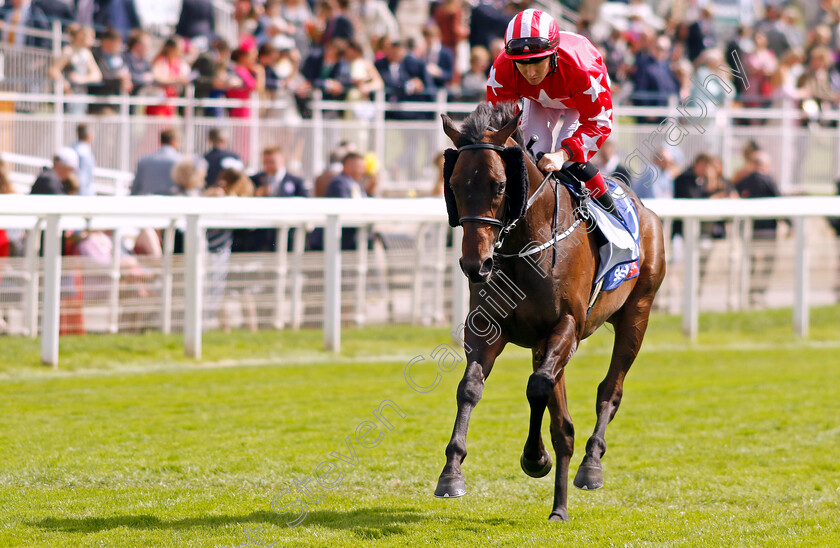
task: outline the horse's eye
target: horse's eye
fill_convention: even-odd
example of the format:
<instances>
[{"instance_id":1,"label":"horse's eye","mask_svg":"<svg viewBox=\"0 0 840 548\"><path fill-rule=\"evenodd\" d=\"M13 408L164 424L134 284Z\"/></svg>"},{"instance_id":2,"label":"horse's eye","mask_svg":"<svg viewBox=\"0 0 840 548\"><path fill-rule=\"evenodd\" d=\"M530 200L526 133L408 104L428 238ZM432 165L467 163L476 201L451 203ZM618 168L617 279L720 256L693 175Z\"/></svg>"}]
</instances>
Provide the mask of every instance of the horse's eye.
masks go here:
<instances>
[{"instance_id":1,"label":"horse's eye","mask_svg":"<svg viewBox=\"0 0 840 548\"><path fill-rule=\"evenodd\" d=\"M497 193L500 194L504 193L506 185L506 181L502 181L498 183L498 186Z\"/></svg>"}]
</instances>

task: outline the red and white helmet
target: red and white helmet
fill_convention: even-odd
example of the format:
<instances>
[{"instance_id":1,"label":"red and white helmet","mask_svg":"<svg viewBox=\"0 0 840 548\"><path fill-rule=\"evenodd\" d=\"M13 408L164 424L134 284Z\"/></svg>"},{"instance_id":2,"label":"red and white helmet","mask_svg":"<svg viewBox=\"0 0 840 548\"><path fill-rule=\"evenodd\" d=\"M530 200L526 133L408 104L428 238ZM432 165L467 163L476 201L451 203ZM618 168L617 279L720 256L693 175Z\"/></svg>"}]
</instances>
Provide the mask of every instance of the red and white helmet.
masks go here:
<instances>
[{"instance_id":1,"label":"red and white helmet","mask_svg":"<svg viewBox=\"0 0 840 548\"><path fill-rule=\"evenodd\" d=\"M538 59L551 55L558 49L560 29L553 17L544 11L533 9L527 9L517 14L508 25L505 37L505 50L508 58L516 60L523 59Z\"/></svg>"}]
</instances>

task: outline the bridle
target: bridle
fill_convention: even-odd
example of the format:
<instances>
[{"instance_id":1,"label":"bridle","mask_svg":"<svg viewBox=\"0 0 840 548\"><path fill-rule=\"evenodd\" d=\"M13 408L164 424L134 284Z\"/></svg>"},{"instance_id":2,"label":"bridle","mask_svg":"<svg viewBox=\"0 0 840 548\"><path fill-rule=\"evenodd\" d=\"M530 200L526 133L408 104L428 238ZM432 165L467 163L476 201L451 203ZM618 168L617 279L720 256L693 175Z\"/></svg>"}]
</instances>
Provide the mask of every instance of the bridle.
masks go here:
<instances>
[{"instance_id":1,"label":"bridle","mask_svg":"<svg viewBox=\"0 0 840 548\"><path fill-rule=\"evenodd\" d=\"M507 222L494 217L480 216L464 216L459 218L459 224L470 222L500 227L500 231L493 246L495 250L494 255L504 258L525 257L539 252L569 236L581 224L581 219L577 219L575 223L564 232L557 234L556 230L559 208L559 198L558 189L559 181L555 178L555 207L552 231L554 237L540 246L531 248L527 251L514 254L504 254L498 251L502 247L505 238L516 226L518 219ZM465 150L492 150L499 153L504 151L505 147L489 143L474 143L457 148L459 153ZM554 178L550 171L544 178L537 190L527 200L524 216L542 192L549 180ZM555 262L556 260L556 248L555 250Z\"/></svg>"}]
</instances>

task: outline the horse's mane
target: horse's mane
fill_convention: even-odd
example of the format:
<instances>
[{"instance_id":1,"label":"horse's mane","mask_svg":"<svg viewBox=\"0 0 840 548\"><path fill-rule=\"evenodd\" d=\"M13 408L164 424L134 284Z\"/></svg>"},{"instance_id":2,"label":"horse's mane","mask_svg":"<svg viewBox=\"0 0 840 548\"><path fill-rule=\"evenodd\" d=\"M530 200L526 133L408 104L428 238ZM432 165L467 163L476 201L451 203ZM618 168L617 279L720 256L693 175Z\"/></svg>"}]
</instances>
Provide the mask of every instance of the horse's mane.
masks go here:
<instances>
[{"instance_id":1,"label":"horse's mane","mask_svg":"<svg viewBox=\"0 0 840 548\"><path fill-rule=\"evenodd\" d=\"M485 103L478 105L474 111L468 115L461 127L461 135L456 145L457 147L482 142L487 130L497 131L514 118L517 113L517 103L500 103L495 107ZM518 127L512 137L520 146L524 145L521 131Z\"/></svg>"}]
</instances>

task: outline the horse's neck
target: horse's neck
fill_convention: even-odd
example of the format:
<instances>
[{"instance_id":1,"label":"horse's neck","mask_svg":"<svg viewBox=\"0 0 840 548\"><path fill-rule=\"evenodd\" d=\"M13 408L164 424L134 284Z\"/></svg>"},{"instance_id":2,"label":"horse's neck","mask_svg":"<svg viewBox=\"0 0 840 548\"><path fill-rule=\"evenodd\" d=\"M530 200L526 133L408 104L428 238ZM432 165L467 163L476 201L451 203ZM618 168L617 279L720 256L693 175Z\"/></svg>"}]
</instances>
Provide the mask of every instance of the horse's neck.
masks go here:
<instances>
[{"instance_id":1,"label":"horse's neck","mask_svg":"<svg viewBox=\"0 0 840 548\"><path fill-rule=\"evenodd\" d=\"M552 231L556 229L565 230L573 216L574 206L570 194L558 180L548 180L530 209L526 213L522 234L518 234L521 245L525 246L533 242L542 242L552 237ZM529 179L529 199L536 193L546 177L527 155L526 162ZM559 195L559 207L557 213L557 227L553 226L555 207L555 185L557 185L556 191Z\"/></svg>"}]
</instances>

